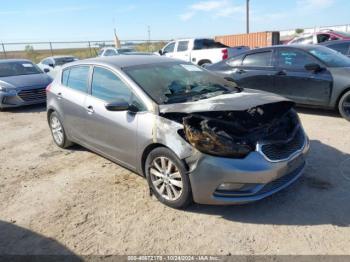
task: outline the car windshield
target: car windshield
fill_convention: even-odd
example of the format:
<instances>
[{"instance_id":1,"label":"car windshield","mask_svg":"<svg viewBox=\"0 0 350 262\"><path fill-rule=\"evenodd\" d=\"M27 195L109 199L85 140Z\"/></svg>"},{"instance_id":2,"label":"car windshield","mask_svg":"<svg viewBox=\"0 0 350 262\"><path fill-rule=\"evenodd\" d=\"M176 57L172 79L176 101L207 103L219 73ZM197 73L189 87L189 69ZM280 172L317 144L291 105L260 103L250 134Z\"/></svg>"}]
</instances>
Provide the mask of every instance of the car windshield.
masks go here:
<instances>
[{"instance_id":1,"label":"car windshield","mask_svg":"<svg viewBox=\"0 0 350 262\"><path fill-rule=\"evenodd\" d=\"M43 73L42 72L37 66L32 63L28 61L17 61L13 62L4 62L0 63L0 77L7 77L23 75L39 74Z\"/></svg>"},{"instance_id":2,"label":"car windshield","mask_svg":"<svg viewBox=\"0 0 350 262\"><path fill-rule=\"evenodd\" d=\"M326 47L314 47L309 49L309 52L325 63L328 67L350 67L350 59L342 54L332 49L330 49Z\"/></svg>"},{"instance_id":3,"label":"car windshield","mask_svg":"<svg viewBox=\"0 0 350 262\"><path fill-rule=\"evenodd\" d=\"M65 64L68 63L78 60L76 58L72 57L63 57L61 58L55 58L55 65L56 65L60 66Z\"/></svg>"},{"instance_id":4,"label":"car windshield","mask_svg":"<svg viewBox=\"0 0 350 262\"><path fill-rule=\"evenodd\" d=\"M151 98L159 104L166 104L177 103L200 100L228 93L239 91L236 84L216 76L202 68L192 64L177 62L169 62L167 63L162 63L129 67L123 69Z\"/></svg>"}]
</instances>

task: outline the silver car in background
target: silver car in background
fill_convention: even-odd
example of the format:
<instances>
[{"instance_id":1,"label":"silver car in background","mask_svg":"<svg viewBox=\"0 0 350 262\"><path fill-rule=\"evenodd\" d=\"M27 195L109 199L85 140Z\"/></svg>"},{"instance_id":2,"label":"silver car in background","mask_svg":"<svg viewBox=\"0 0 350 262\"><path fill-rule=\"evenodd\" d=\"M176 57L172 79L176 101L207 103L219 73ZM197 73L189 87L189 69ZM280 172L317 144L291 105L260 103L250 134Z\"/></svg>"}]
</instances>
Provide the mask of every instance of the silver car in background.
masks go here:
<instances>
[{"instance_id":1,"label":"silver car in background","mask_svg":"<svg viewBox=\"0 0 350 262\"><path fill-rule=\"evenodd\" d=\"M35 65L31 61L22 59L7 59L3 60L0 60L0 109L16 107L27 105L46 103L46 95L45 88L52 82L52 78L44 73Z\"/></svg>"},{"instance_id":2,"label":"silver car in background","mask_svg":"<svg viewBox=\"0 0 350 262\"><path fill-rule=\"evenodd\" d=\"M37 65L39 68L50 76L54 78L59 68L65 64L79 60L79 59L73 56L66 56L62 55L60 56L53 56L42 59Z\"/></svg>"},{"instance_id":3,"label":"silver car in background","mask_svg":"<svg viewBox=\"0 0 350 262\"><path fill-rule=\"evenodd\" d=\"M47 113L48 121L55 143L64 148L77 143L125 167L134 172L146 177L151 192L163 203L175 208L182 208L193 202L207 204L242 204L262 199L288 186L302 175L305 164L305 156L309 147L309 141L294 110L294 103L277 95L264 92L240 89L232 82L216 76L202 68L189 63L164 57L150 56L119 56L114 57L83 60L64 66L47 91Z\"/></svg>"}]
</instances>

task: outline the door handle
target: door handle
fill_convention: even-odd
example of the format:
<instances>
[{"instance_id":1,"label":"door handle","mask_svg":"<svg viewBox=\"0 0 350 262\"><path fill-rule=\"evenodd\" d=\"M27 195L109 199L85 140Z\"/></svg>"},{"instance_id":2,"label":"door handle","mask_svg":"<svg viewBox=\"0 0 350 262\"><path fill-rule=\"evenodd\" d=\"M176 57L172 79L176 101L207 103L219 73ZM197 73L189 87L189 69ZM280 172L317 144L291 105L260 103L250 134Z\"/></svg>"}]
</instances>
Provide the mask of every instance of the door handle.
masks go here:
<instances>
[{"instance_id":1,"label":"door handle","mask_svg":"<svg viewBox=\"0 0 350 262\"><path fill-rule=\"evenodd\" d=\"M91 114L94 113L93 105L92 107L91 105L87 107L87 112Z\"/></svg>"},{"instance_id":2,"label":"door handle","mask_svg":"<svg viewBox=\"0 0 350 262\"><path fill-rule=\"evenodd\" d=\"M288 73L284 70L282 70L278 72L275 74L278 76L286 76L287 74Z\"/></svg>"},{"instance_id":3,"label":"door handle","mask_svg":"<svg viewBox=\"0 0 350 262\"><path fill-rule=\"evenodd\" d=\"M58 99L62 99L62 93L60 91L58 94L57 92L57 97Z\"/></svg>"}]
</instances>

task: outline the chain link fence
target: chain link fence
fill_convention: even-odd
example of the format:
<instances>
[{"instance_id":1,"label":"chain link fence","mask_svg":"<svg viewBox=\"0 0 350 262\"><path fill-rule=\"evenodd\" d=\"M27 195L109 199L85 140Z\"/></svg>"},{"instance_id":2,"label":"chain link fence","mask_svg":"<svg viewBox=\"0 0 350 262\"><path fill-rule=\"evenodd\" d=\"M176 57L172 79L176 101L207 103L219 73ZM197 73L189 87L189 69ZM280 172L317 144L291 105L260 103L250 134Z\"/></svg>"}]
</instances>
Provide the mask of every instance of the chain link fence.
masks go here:
<instances>
[{"instance_id":1,"label":"chain link fence","mask_svg":"<svg viewBox=\"0 0 350 262\"><path fill-rule=\"evenodd\" d=\"M0 59L11 59L15 58L22 59L29 59L36 63L49 56L66 55L71 55L81 59L83 59L97 56L99 50L104 47L114 47L115 44L113 40L101 41L85 41L63 42L33 42L11 43L0 43ZM154 40L150 41L146 40L123 40L120 45L124 48L131 48L136 51L149 52L155 52L162 48L169 40Z\"/></svg>"}]
</instances>

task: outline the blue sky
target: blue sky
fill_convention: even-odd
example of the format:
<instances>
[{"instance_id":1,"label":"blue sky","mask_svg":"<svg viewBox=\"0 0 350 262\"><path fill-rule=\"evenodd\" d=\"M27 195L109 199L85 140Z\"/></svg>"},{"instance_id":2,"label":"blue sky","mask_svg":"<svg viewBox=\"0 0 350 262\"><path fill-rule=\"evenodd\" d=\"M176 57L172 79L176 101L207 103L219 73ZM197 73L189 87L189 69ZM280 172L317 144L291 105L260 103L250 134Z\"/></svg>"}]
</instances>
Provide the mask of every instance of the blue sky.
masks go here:
<instances>
[{"instance_id":1,"label":"blue sky","mask_svg":"<svg viewBox=\"0 0 350 262\"><path fill-rule=\"evenodd\" d=\"M204 37L225 34L243 33L245 29L245 0L153 0L57 0L53 1L41 0L18 0L12 1L0 0L0 41L8 42L13 41L106 40L113 38L113 27L117 27L119 38L124 39L147 39L147 25L151 26L151 39L169 39L181 37ZM251 31L261 31L344 24L350 24L350 0L251 0Z\"/></svg>"}]
</instances>

